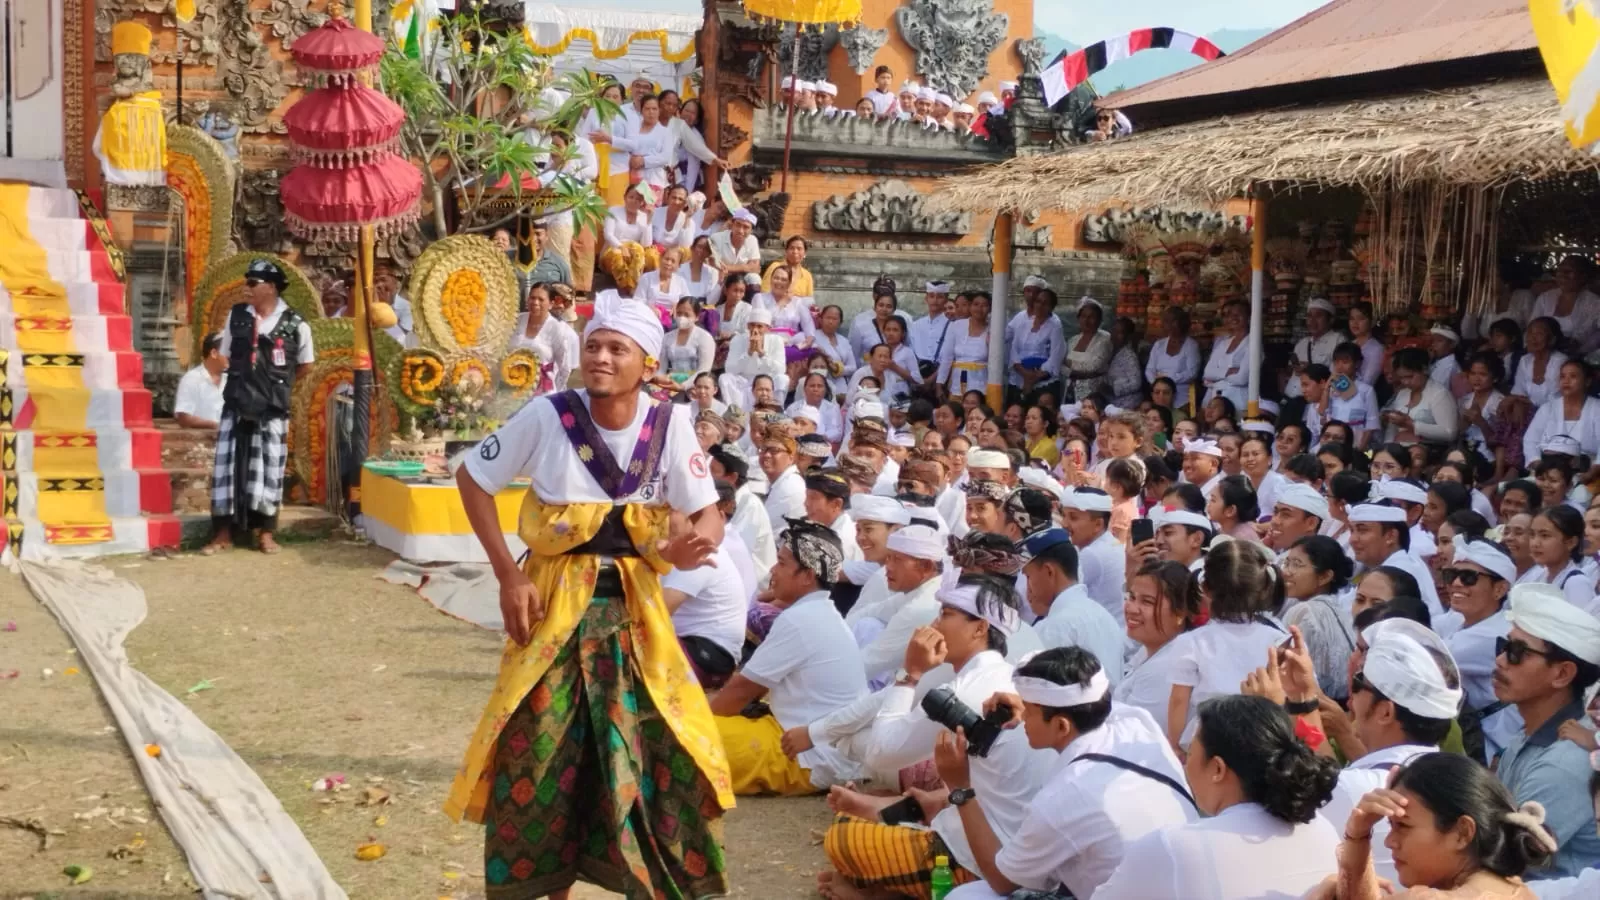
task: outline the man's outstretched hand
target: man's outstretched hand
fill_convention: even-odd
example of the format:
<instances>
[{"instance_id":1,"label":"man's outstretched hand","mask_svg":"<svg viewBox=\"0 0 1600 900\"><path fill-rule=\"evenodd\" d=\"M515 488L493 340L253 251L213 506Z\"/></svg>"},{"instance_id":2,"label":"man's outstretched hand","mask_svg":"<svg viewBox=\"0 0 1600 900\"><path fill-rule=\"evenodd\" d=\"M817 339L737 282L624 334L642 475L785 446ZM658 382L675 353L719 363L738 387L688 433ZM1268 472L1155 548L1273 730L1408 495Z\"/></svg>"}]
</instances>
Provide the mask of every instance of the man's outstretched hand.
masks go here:
<instances>
[{"instance_id":1,"label":"man's outstretched hand","mask_svg":"<svg viewBox=\"0 0 1600 900\"><path fill-rule=\"evenodd\" d=\"M662 558L680 570L691 570L706 565L716 566L710 559L716 548L716 544L709 538L695 531L688 531L671 540L658 543L658 549Z\"/></svg>"}]
</instances>

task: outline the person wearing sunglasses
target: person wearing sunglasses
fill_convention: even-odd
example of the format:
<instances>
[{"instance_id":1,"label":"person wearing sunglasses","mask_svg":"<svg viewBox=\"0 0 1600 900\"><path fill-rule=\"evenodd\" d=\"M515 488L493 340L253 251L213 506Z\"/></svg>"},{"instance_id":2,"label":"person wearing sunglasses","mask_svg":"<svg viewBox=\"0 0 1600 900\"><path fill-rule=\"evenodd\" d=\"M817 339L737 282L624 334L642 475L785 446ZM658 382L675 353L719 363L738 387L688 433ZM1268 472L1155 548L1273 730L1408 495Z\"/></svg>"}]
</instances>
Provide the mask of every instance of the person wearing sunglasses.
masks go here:
<instances>
[{"instance_id":1,"label":"person wearing sunglasses","mask_svg":"<svg viewBox=\"0 0 1600 900\"><path fill-rule=\"evenodd\" d=\"M274 539L288 453L287 438L291 396L296 378L307 374L315 358L310 326L280 295L289 286L286 272L273 260L260 257L249 264L244 276L244 299L232 306L218 352L229 361L223 411L217 436L212 493L213 536L200 553L206 557L232 547L237 535L255 529L257 550L273 555L281 549Z\"/></svg>"},{"instance_id":2,"label":"person wearing sunglasses","mask_svg":"<svg viewBox=\"0 0 1600 900\"><path fill-rule=\"evenodd\" d=\"M1519 733L1521 722L1509 704L1496 700L1493 681L1496 664L1496 643L1511 630L1503 609L1509 592L1516 579L1516 564L1505 547L1487 540L1458 537L1452 542L1452 565L1442 571L1440 587L1450 608L1462 617L1463 626L1447 639L1447 644L1460 669L1465 705L1462 715L1464 744L1469 755L1485 763L1491 762Z\"/></svg>"},{"instance_id":3,"label":"person wearing sunglasses","mask_svg":"<svg viewBox=\"0 0 1600 900\"><path fill-rule=\"evenodd\" d=\"M1589 753L1575 742L1559 739L1559 727L1569 719L1586 723L1584 693L1600 679L1600 619L1569 602L1559 588L1545 584L1521 584L1513 587L1507 619L1511 627L1506 637L1498 639L1494 688L1497 699L1515 705L1524 723L1522 731L1502 753L1496 772L1520 804L1535 800L1546 809L1545 823L1560 845L1552 865L1541 873L1546 877L1575 876L1584 868L1600 866L1600 835L1596 831L1596 814L1587 789L1591 775Z\"/></svg>"}]
</instances>

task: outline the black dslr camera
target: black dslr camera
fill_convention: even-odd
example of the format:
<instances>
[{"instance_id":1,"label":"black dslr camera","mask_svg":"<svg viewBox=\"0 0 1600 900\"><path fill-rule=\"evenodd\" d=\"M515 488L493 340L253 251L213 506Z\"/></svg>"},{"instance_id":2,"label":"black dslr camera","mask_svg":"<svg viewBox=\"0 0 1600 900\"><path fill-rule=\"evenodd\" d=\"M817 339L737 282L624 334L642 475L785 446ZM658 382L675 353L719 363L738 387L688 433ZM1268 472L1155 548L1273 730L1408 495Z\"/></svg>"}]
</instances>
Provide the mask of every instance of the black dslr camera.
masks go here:
<instances>
[{"instance_id":1,"label":"black dslr camera","mask_svg":"<svg viewBox=\"0 0 1600 900\"><path fill-rule=\"evenodd\" d=\"M968 744L968 756L984 758L1002 733L1006 724L1013 718L1011 710L1004 706L998 706L987 716L981 716L960 700L951 686L942 685L929 691L921 700L921 708L929 718L953 732L958 728L962 729Z\"/></svg>"}]
</instances>

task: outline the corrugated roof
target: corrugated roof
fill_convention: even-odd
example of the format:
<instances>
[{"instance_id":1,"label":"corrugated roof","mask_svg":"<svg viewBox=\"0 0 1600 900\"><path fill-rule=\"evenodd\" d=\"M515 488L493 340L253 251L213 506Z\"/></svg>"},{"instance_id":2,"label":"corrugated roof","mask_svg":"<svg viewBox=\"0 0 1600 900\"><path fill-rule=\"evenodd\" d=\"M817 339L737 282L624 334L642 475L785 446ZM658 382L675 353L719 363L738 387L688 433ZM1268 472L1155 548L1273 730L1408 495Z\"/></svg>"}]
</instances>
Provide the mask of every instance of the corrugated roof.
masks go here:
<instances>
[{"instance_id":1,"label":"corrugated roof","mask_svg":"<svg viewBox=\"0 0 1600 900\"><path fill-rule=\"evenodd\" d=\"M1104 104L1124 108L1357 75L1372 74L1414 66L1537 48L1526 0L1335 0L1227 57L1108 97Z\"/></svg>"}]
</instances>

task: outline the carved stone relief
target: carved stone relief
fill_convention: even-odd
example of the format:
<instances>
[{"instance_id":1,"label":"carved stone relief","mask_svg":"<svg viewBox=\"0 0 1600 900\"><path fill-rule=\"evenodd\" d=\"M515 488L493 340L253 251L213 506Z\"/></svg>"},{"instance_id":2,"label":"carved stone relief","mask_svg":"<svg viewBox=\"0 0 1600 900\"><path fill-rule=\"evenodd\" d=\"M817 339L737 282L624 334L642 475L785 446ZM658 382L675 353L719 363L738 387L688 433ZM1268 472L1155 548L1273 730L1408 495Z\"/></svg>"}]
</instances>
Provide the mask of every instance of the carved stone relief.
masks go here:
<instances>
[{"instance_id":1,"label":"carved stone relief","mask_svg":"<svg viewBox=\"0 0 1600 900\"><path fill-rule=\"evenodd\" d=\"M773 171L770 167L753 164L738 167L730 173L735 190L742 196L751 196L768 190L771 186Z\"/></svg>"},{"instance_id":2,"label":"carved stone relief","mask_svg":"<svg viewBox=\"0 0 1600 900\"><path fill-rule=\"evenodd\" d=\"M242 247L252 250L280 253L286 252L293 247L286 227L279 187L283 172L277 169L245 171L239 183L239 200L235 216L236 242Z\"/></svg>"},{"instance_id":3,"label":"carved stone relief","mask_svg":"<svg viewBox=\"0 0 1600 900\"><path fill-rule=\"evenodd\" d=\"M236 123L247 132L262 133L285 128L281 122L269 123L268 117L287 94L289 87L284 76L284 65L274 58L257 26L258 21L270 24L274 33L278 32L277 16L293 13L284 3L265 10L251 10L249 0L218 0L223 23L220 42L224 53L219 69L223 85L230 96L238 102ZM298 25L284 24L283 29L292 33Z\"/></svg>"},{"instance_id":4,"label":"carved stone relief","mask_svg":"<svg viewBox=\"0 0 1600 900\"><path fill-rule=\"evenodd\" d=\"M818 230L836 231L957 235L967 234L971 230L972 216L971 211L932 213L925 211L926 196L904 180L887 180L875 183L865 190L849 195L839 195L813 204L813 227Z\"/></svg>"},{"instance_id":5,"label":"carved stone relief","mask_svg":"<svg viewBox=\"0 0 1600 900\"><path fill-rule=\"evenodd\" d=\"M1164 232L1203 230L1222 230L1228 227L1235 227L1244 230L1247 226L1247 216L1228 217L1218 211L1184 211L1155 206L1136 208L1111 208L1099 214L1086 217L1083 223L1083 236L1086 241L1096 243L1120 243L1124 238L1126 229L1136 224L1144 224Z\"/></svg>"},{"instance_id":6,"label":"carved stone relief","mask_svg":"<svg viewBox=\"0 0 1600 900\"><path fill-rule=\"evenodd\" d=\"M917 53L916 70L930 86L958 98L968 96L988 73L987 64L989 55L1003 40L1010 22L1007 15L994 12L992 0L909 0L908 4L896 10L895 21L900 34Z\"/></svg>"},{"instance_id":7,"label":"carved stone relief","mask_svg":"<svg viewBox=\"0 0 1600 900\"><path fill-rule=\"evenodd\" d=\"M765 197L750 202L745 205L758 219L752 230L759 242L778 239L782 236L785 217L791 201L790 195L784 192L775 192Z\"/></svg>"},{"instance_id":8,"label":"carved stone relief","mask_svg":"<svg viewBox=\"0 0 1600 900\"><path fill-rule=\"evenodd\" d=\"M1020 38L1015 41L1014 48L1022 64L1022 76L1035 77L1039 76L1043 68L1045 48L1043 39L1037 38Z\"/></svg>"},{"instance_id":9,"label":"carved stone relief","mask_svg":"<svg viewBox=\"0 0 1600 900\"><path fill-rule=\"evenodd\" d=\"M1041 210L1033 209L1025 212L1014 232L1013 243L1014 247L1029 249L1049 249L1053 236L1053 226L1048 225L1035 227L1041 215Z\"/></svg>"},{"instance_id":10,"label":"carved stone relief","mask_svg":"<svg viewBox=\"0 0 1600 900\"><path fill-rule=\"evenodd\" d=\"M218 41L219 27L218 11L215 5L196 4L196 17L187 24L179 24L172 12L172 0L98 0L94 20L95 36L95 59L100 62L111 62L111 31L115 23L143 13L161 14L160 23L162 31L175 31L183 36L171 50L156 46L152 47L151 60L157 63L173 63L181 51L186 65L211 66L217 63L221 48Z\"/></svg>"},{"instance_id":11,"label":"carved stone relief","mask_svg":"<svg viewBox=\"0 0 1600 900\"><path fill-rule=\"evenodd\" d=\"M823 32L811 31L800 34L798 42L799 50L799 79L808 81L825 80L827 75L829 53L839 41L839 34L836 27L831 26ZM795 57L796 35L794 29L785 29L779 38L777 59L782 75L792 74L795 70Z\"/></svg>"},{"instance_id":12,"label":"carved stone relief","mask_svg":"<svg viewBox=\"0 0 1600 900\"><path fill-rule=\"evenodd\" d=\"M744 144L750 137L749 132L730 122L722 121L720 125L720 146L725 153Z\"/></svg>"},{"instance_id":13,"label":"carved stone relief","mask_svg":"<svg viewBox=\"0 0 1600 900\"><path fill-rule=\"evenodd\" d=\"M877 53L888 40L888 29L875 29L859 26L840 34L840 43L846 51L848 63L858 75L865 74L871 70Z\"/></svg>"}]
</instances>

